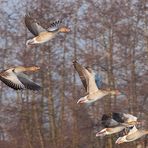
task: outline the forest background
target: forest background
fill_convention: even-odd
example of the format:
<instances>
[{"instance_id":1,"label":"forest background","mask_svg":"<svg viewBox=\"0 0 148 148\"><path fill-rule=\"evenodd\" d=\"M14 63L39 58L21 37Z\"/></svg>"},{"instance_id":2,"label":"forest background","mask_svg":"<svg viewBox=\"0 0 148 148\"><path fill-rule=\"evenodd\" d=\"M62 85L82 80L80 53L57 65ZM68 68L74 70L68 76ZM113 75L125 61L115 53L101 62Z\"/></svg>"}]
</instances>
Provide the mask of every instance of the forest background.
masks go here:
<instances>
[{"instance_id":1,"label":"forest background","mask_svg":"<svg viewBox=\"0 0 148 148\"><path fill-rule=\"evenodd\" d=\"M103 114L108 113L112 111L130 113L136 116L141 120L144 120L145 124L141 128L148 129L148 43L148 0L53 0L0 0L0 31L1 35L0 40L0 66L1 70L8 68L12 66L24 65L28 66L37 65L42 68L38 73L31 75L33 80L42 86L42 90L38 92L28 91L14 91L1 82L0 87L0 148L80 148L144 148L148 147L148 142L147 137L141 139L134 142L116 145L115 141L119 135L117 134L100 138L95 136L96 132L103 128L100 121ZM79 105L76 103L79 98L85 94L85 91L75 70L74 70L72 61L77 59L79 63L85 66L89 65L99 74L104 82L108 84L108 87L112 89L117 88L124 94L120 96L112 98L108 97L98 101L89 106L85 105ZM32 35L25 26L24 21L24 16L28 13L47 29L52 20L64 19L64 23L69 26L71 32L67 34L60 34L55 38L45 44L28 47L25 46L26 40L32 37Z\"/></svg>"}]
</instances>

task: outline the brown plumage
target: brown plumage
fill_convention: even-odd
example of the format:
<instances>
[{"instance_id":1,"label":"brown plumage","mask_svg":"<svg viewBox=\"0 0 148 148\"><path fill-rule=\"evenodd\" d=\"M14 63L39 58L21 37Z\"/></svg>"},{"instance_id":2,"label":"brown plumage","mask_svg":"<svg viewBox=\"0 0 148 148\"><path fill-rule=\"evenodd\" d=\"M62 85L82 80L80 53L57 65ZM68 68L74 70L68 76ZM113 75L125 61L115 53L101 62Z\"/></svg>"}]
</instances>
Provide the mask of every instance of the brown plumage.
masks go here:
<instances>
[{"instance_id":1,"label":"brown plumage","mask_svg":"<svg viewBox=\"0 0 148 148\"><path fill-rule=\"evenodd\" d=\"M32 71L34 72L40 69L40 68L36 66L28 67L18 66L16 67L10 68L2 71L1 73L0 71L0 80L8 86L16 90L26 89L35 90L39 90L41 87L37 84L33 82L33 81L29 79L27 75L22 72L28 71Z\"/></svg>"},{"instance_id":2,"label":"brown plumage","mask_svg":"<svg viewBox=\"0 0 148 148\"><path fill-rule=\"evenodd\" d=\"M93 70L89 67L90 68L86 68L81 65L76 61L73 62L74 67L78 73L81 80L84 86L87 93L87 95L79 99L77 103L90 103L102 98L108 95L115 95L119 94L119 90L118 92L115 90L104 90L98 89L98 88L95 81L95 74Z\"/></svg>"},{"instance_id":3,"label":"brown plumage","mask_svg":"<svg viewBox=\"0 0 148 148\"><path fill-rule=\"evenodd\" d=\"M126 142L130 142L138 139L148 134L148 130L144 130L138 129L134 126L127 135L122 136L124 137L120 137L116 140L116 144L120 144Z\"/></svg>"},{"instance_id":4,"label":"brown plumage","mask_svg":"<svg viewBox=\"0 0 148 148\"><path fill-rule=\"evenodd\" d=\"M26 45L37 44L43 43L48 41L55 37L57 34L58 33L60 32L65 33L69 32L71 30L67 27L59 27L59 25L60 25L62 21L56 21L52 23L48 29L46 29L39 25L36 20L31 17L32 16L26 15L25 18L25 22L26 26L28 29L35 37L31 39L27 40Z\"/></svg>"},{"instance_id":5,"label":"brown plumage","mask_svg":"<svg viewBox=\"0 0 148 148\"><path fill-rule=\"evenodd\" d=\"M137 117L134 116L130 114L120 113L113 112L109 114L103 114L101 121L102 124L105 128L98 132L97 132L96 136L103 136L112 134L117 133L128 127L132 127L138 123L137 121Z\"/></svg>"}]
</instances>

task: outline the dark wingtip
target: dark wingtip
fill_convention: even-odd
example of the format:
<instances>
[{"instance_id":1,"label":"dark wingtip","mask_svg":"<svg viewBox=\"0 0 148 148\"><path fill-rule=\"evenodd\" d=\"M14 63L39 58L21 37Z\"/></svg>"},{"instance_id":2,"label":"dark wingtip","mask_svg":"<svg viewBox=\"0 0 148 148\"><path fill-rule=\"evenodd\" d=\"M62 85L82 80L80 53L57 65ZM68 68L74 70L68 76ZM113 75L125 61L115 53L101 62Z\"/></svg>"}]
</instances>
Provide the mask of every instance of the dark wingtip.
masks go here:
<instances>
[{"instance_id":1,"label":"dark wingtip","mask_svg":"<svg viewBox=\"0 0 148 148\"><path fill-rule=\"evenodd\" d=\"M31 16L30 12L29 12L25 14L25 17L31 17Z\"/></svg>"},{"instance_id":2,"label":"dark wingtip","mask_svg":"<svg viewBox=\"0 0 148 148\"><path fill-rule=\"evenodd\" d=\"M25 18L24 16L26 27L27 25L27 24L35 20L31 17L30 13L25 14Z\"/></svg>"},{"instance_id":3,"label":"dark wingtip","mask_svg":"<svg viewBox=\"0 0 148 148\"><path fill-rule=\"evenodd\" d=\"M26 86L26 89L28 89L33 91L37 91L41 90L42 87L36 84L32 85L33 86L30 85Z\"/></svg>"},{"instance_id":4,"label":"dark wingtip","mask_svg":"<svg viewBox=\"0 0 148 148\"><path fill-rule=\"evenodd\" d=\"M25 14L24 18L25 16L25 20L31 17L30 16L29 14Z\"/></svg>"},{"instance_id":5,"label":"dark wingtip","mask_svg":"<svg viewBox=\"0 0 148 148\"><path fill-rule=\"evenodd\" d=\"M77 68L76 67L80 64L76 61L78 60L73 60L73 65L76 70Z\"/></svg>"},{"instance_id":6,"label":"dark wingtip","mask_svg":"<svg viewBox=\"0 0 148 148\"><path fill-rule=\"evenodd\" d=\"M73 64L77 63L77 60L73 60Z\"/></svg>"}]
</instances>

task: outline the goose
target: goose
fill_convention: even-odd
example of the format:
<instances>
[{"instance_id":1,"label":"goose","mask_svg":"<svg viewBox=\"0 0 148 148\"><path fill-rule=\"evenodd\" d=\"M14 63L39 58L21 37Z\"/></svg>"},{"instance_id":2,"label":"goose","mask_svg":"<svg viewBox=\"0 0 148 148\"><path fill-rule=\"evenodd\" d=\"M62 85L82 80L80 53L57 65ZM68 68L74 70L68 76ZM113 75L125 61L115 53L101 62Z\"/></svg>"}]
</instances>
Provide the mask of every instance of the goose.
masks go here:
<instances>
[{"instance_id":1,"label":"goose","mask_svg":"<svg viewBox=\"0 0 148 148\"><path fill-rule=\"evenodd\" d=\"M96 133L96 137L101 136L109 135L120 132L121 131L128 127L132 127L137 124L139 124L138 120L137 122L137 117L134 116L130 114L120 113L113 112L110 114L103 114L101 121L102 124L105 128L100 131Z\"/></svg>"},{"instance_id":2,"label":"goose","mask_svg":"<svg viewBox=\"0 0 148 148\"><path fill-rule=\"evenodd\" d=\"M26 15L25 18L25 24L28 29L35 37L31 39L27 40L26 44L27 46L29 45L36 44L40 44L48 41L55 37L59 32L64 33L66 33L70 31L70 29L69 28L65 26L66 27L59 27L59 25L60 25L62 21L56 21L52 23L48 29L46 29L39 25L36 20L31 17L29 16L31 15Z\"/></svg>"},{"instance_id":3,"label":"goose","mask_svg":"<svg viewBox=\"0 0 148 148\"><path fill-rule=\"evenodd\" d=\"M125 134L123 137L119 137L116 141L116 142L114 143L119 144L126 142L130 142L138 139L142 137L143 136L147 135L148 134L148 130L137 129L135 125L126 136Z\"/></svg>"},{"instance_id":4,"label":"goose","mask_svg":"<svg viewBox=\"0 0 148 148\"><path fill-rule=\"evenodd\" d=\"M22 72L28 71L32 71L34 72L40 69L40 67L36 66L27 67L21 66L16 66L18 67L14 67L1 71L0 74L0 80L8 86L16 90L21 90L27 88L25 89L35 90L39 90L41 87L37 84L33 82L33 81L29 79L27 75Z\"/></svg>"},{"instance_id":5,"label":"goose","mask_svg":"<svg viewBox=\"0 0 148 148\"><path fill-rule=\"evenodd\" d=\"M137 121L139 119L137 117L131 114L118 112L113 112L109 114L104 114L102 117L102 121L104 124L108 122L111 124L112 119L113 120L119 123L121 123L128 126L129 125L130 126L131 125L132 126L138 123L141 123Z\"/></svg>"},{"instance_id":6,"label":"goose","mask_svg":"<svg viewBox=\"0 0 148 148\"><path fill-rule=\"evenodd\" d=\"M91 103L108 95L116 95L120 94L118 90L102 90L97 87L95 79L95 74L93 70L89 67L90 68L86 67L86 68L80 65L77 61L73 61L74 68L75 68L78 73L81 80L84 86L87 93L87 95L79 99L77 103Z\"/></svg>"}]
</instances>

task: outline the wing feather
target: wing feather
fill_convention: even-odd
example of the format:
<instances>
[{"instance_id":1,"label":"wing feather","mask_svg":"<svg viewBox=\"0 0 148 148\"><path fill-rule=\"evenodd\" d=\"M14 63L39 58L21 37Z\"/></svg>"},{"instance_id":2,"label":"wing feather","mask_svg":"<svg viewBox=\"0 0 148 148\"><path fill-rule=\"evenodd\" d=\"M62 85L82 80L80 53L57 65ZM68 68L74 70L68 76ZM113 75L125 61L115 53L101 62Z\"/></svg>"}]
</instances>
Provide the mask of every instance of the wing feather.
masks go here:
<instances>
[{"instance_id":1,"label":"wing feather","mask_svg":"<svg viewBox=\"0 0 148 148\"><path fill-rule=\"evenodd\" d=\"M54 22L50 24L50 27L46 30L51 31L57 31L58 30L60 25L62 22L62 20L57 20L59 21L54 21Z\"/></svg>"},{"instance_id":2,"label":"wing feather","mask_svg":"<svg viewBox=\"0 0 148 148\"><path fill-rule=\"evenodd\" d=\"M88 79L85 72L85 68L80 65L77 61L74 61L73 63L74 67L78 73L84 87L86 91L88 91L87 88L88 83Z\"/></svg>"},{"instance_id":3,"label":"wing feather","mask_svg":"<svg viewBox=\"0 0 148 148\"><path fill-rule=\"evenodd\" d=\"M17 76L20 81L27 89L34 90L39 90L42 88L37 84L32 81L33 80L28 79L27 75L26 75L22 73L20 75L20 72Z\"/></svg>"},{"instance_id":4,"label":"wing feather","mask_svg":"<svg viewBox=\"0 0 148 148\"><path fill-rule=\"evenodd\" d=\"M82 66L76 61L73 62L75 68L78 73L83 84L87 92L88 93L92 93L98 91L99 91L99 90L96 84L95 79L95 74L92 69L91 69L87 67L86 68ZM100 93L102 93L101 90Z\"/></svg>"},{"instance_id":5,"label":"wing feather","mask_svg":"<svg viewBox=\"0 0 148 148\"><path fill-rule=\"evenodd\" d=\"M35 20L31 17L28 15L26 15L25 18L25 22L26 26L30 32L36 36L37 36L42 32L47 32L47 30L45 29L36 22L36 20Z\"/></svg>"},{"instance_id":6,"label":"wing feather","mask_svg":"<svg viewBox=\"0 0 148 148\"><path fill-rule=\"evenodd\" d=\"M120 123L113 119L108 115L104 114L102 117L101 121L102 125L106 128L112 127L119 126Z\"/></svg>"},{"instance_id":7,"label":"wing feather","mask_svg":"<svg viewBox=\"0 0 148 148\"><path fill-rule=\"evenodd\" d=\"M0 80L8 86L16 90L19 90L24 89L24 85L19 81L15 74L12 75L14 76L10 75L5 76L7 77L3 76L0 76Z\"/></svg>"},{"instance_id":8,"label":"wing feather","mask_svg":"<svg viewBox=\"0 0 148 148\"><path fill-rule=\"evenodd\" d=\"M99 90L101 95L102 93L98 88L96 83L95 76L96 75L93 70L89 67L86 67L85 70L86 75L88 78L88 93L92 93L98 91L99 93Z\"/></svg>"},{"instance_id":9,"label":"wing feather","mask_svg":"<svg viewBox=\"0 0 148 148\"><path fill-rule=\"evenodd\" d=\"M124 117L126 122L128 123L133 121L137 121L137 117L130 114L125 114L124 112L123 117Z\"/></svg>"}]
</instances>

